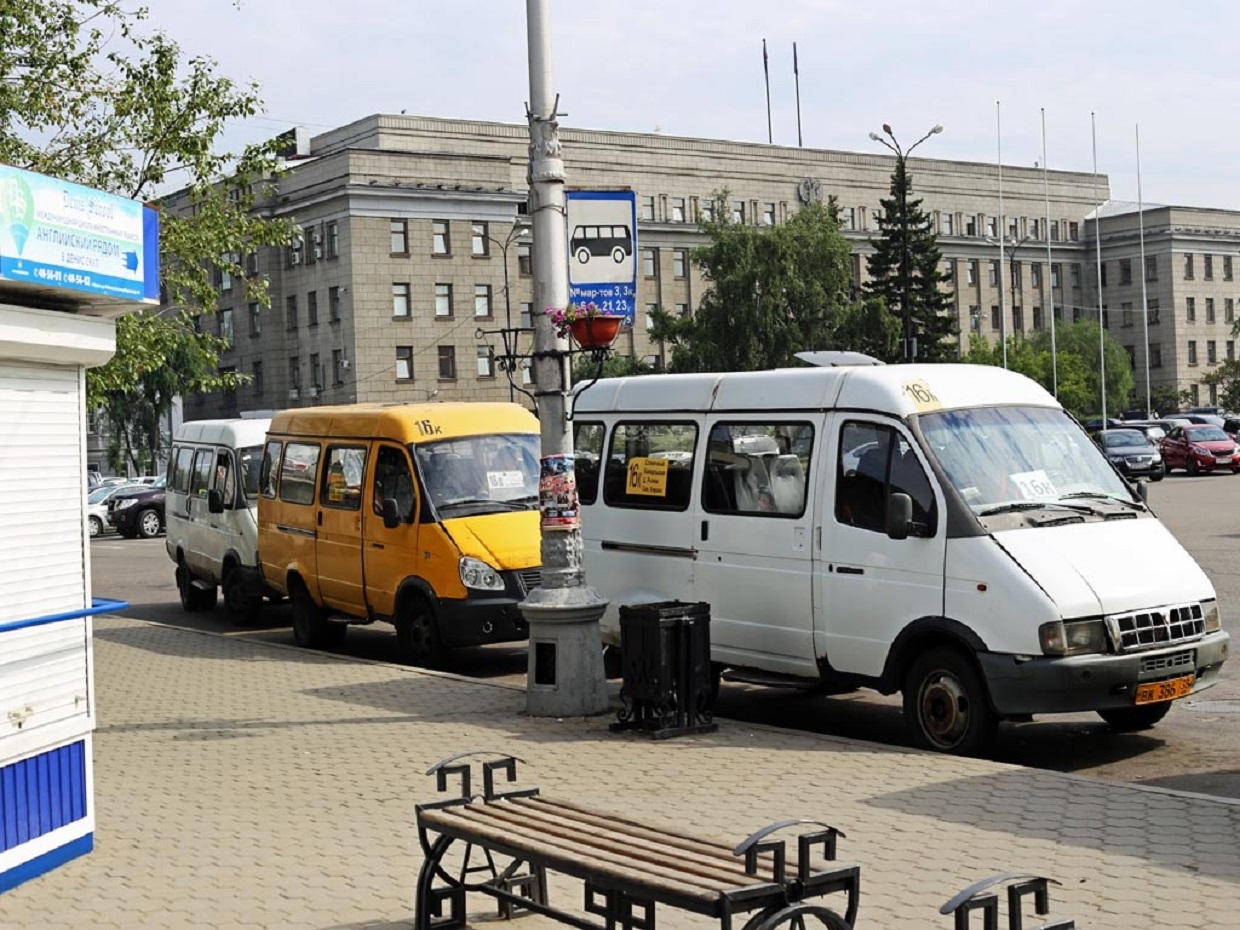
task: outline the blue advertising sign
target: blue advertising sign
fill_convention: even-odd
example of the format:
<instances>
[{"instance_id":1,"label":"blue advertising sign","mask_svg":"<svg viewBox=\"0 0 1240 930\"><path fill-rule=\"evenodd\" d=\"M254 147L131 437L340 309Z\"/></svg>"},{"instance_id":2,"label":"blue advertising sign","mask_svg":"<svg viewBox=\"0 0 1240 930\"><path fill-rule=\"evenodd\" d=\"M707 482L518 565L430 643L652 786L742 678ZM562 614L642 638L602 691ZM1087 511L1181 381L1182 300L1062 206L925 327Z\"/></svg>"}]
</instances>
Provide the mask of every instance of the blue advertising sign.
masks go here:
<instances>
[{"instance_id":1,"label":"blue advertising sign","mask_svg":"<svg viewBox=\"0 0 1240 930\"><path fill-rule=\"evenodd\" d=\"M76 291L107 299L159 303L159 212L138 202L35 173L0 165L0 280Z\"/></svg>"},{"instance_id":2,"label":"blue advertising sign","mask_svg":"<svg viewBox=\"0 0 1240 930\"><path fill-rule=\"evenodd\" d=\"M565 191L569 273L569 299L574 304L595 303L603 312L624 316L626 326L634 325L636 314L637 225L636 220L636 196L634 191Z\"/></svg>"}]
</instances>

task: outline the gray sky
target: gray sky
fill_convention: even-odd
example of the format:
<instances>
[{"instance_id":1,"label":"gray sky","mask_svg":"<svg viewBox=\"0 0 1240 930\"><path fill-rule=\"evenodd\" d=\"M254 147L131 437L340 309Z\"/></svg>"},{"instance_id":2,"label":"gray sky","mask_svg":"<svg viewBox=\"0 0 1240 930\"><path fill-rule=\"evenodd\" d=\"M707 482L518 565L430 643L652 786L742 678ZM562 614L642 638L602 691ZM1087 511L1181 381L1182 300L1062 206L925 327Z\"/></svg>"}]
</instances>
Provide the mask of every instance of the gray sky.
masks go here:
<instances>
[{"instance_id":1,"label":"gray sky","mask_svg":"<svg viewBox=\"0 0 1240 930\"><path fill-rule=\"evenodd\" d=\"M1004 164L1031 166L1041 158L1040 107L1046 110L1048 163L1052 169L1092 171L1090 111L1096 112L1098 170L1110 176L1115 199L1138 199L1134 126L1140 124L1143 195L1146 201L1240 210L1240 127L1231 122L1240 87L1235 49L1240 30L1240 4L1223 0L1089 0L1044 0L1036 5L959 0L932 3L912 0L552 0L555 70L566 126L757 141L767 138L761 39L769 44L774 142L797 144L791 42L798 42L804 143L808 147L884 152L867 135L887 121L905 145L939 122L946 130L919 148L918 155L985 161L997 158L996 101L1001 101ZM240 0L148 0L152 22L180 43L188 55L212 55L227 76L260 83L268 115L230 133L231 144L265 138L298 124L317 132L378 112L522 122L528 92L524 4L521 0Z\"/></svg>"}]
</instances>

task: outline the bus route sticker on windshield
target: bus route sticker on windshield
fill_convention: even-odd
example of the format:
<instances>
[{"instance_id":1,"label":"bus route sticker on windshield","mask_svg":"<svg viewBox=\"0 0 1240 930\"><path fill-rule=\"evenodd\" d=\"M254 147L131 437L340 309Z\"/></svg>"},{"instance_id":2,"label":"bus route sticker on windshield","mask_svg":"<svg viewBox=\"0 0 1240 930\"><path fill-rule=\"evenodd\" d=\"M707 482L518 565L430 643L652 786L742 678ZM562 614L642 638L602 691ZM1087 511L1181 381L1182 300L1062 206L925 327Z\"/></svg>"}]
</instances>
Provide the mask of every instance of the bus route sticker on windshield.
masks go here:
<instances>
[{"instance_id":1,"label":"bus route sticker on windshield","mask_svg":"<svg viewBox=\"0 0 1240 930\"><path fill-rule=\"evenodd\" d=\"M487 484L489 490L521 489L524 484L523 472L517 470L513 471L506 470L502 471L487 471Z\"/></svg>"},{"instance_id":2,"label":"bus route sticker on windshield","mask_svg":"<svg viewBox=\"0 0 1240 930\"><path fill-rule=\"evenodd\" d=\"M1038 470L1010 475L1010 479L1019 489L1023 497L1027 499L1056 499L1059 495L1054 485L1044 470Z\"/></svg>"},{"instance_id":3,"label":"bus route sticker on windshield","mask_svg":"<svg viewBox=\"0 0 1240 930\"><path fill-rule=\"evenodd\" d=\"M626 490L628 494L650 496L665 497L667 493L667 477L670 460L666 458L636 457L629 461L628 465Z\"/></svg>"},{"instance_id":4,"label":"bus route sticker on windshield","mask_svg":"<svg viewBox=\"0 0 1240 930\"><path fill-rule=\"evenodd\" d=\"M902 391L912 402L919 412L935 411L941 409L942 405L925 380L921 379L906 381L902 386Z\"/></svg>"}]
</instances>

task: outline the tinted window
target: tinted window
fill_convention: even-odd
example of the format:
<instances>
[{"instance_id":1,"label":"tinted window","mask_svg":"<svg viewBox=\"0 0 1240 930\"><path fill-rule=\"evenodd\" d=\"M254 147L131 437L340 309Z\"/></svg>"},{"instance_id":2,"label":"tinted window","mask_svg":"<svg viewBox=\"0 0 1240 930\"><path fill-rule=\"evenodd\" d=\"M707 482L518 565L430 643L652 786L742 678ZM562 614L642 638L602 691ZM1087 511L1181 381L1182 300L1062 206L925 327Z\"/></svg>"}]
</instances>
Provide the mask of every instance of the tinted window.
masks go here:
<instances>
[{"instance_id":1,"label":"tinted window","mask_svg":"<svg viewBox=\"0 0 1240 930\"><path fill-rule=\"evenodd\" d=\"M269 499L274 499L277 495L281 443L277 441L269 441L266 446L263 456L259 481L259 487L263 496Z\"/></svg>"},{"instance_id":2,"label":"tinted window","mask_svg":"<svg viewBox=\"0 0 1240 930\"><path fill-rule=\"evenodd\" d=\"M313 503L320 448L317 444L291 442L287 444L281 465L280 478L280 499L287 502L307 505Z\"/></svg>"},{"instance_id":3,"label":"tinted window","mask_svg":"<svg viewBox=\"0 0 1240 930\"><path fill-rule=\"evenodd\" d=\"M214 452L210 450L199 450L195 456L192 476L188 493L195 497L206 497L208 490L212 487L214 456Z\"/></svg>"},{"instance_id":4,"label":"tinted window","mask_svg":"<svg viewBox=\"0 0 1240 930\"><path fill-rule=\"evenodd\" d=\"M375 465L374 480L373 509L376 514L382 515L382 500L395 499L402 522L412 523L416 500L416 494L408 459L403 450L388 446L382 446L378 451Z\"/></svg>"},{"instance_id":5,"label":"tinted window","mask_svg":"<svg viewBox=\"0 0 1240 930\"><path fill-rule=\"evenodd\" d=\"M808 469L813 440L813 427L803 423L716 423L709 433L706 462L702 477L702 499L704 510L715 513L746 515L799 516L804 513L808 483Z\"/></svg>"},{"instance_id":6,"label":"tinted window","mask_svg":"<svg viewBox=\"0 0 1240 930\"><path fill-rule=\"evenodd\" d=\"M592 504L597 500L604 434L604 426L600 423L574 422L574 463L579 503L583 505Z\"/></svg>"},{"instance_id":7,"label":"tinted window","mask_svg":"<svg viewBox=\"0 0 1240 930\"><path fill-rule=\"evenodd\" d=\"M690 423L646 422L617 424L612 433L610 449L604 473L604 498L608 505L646 509L685 510L690 504L697 426Z\"/></svg>"},{"instance_id":8,"label":"tinted window","mask_svg":"<svg viewBox=\"0 0 1240 930\"><path fill-rule=\"evenodd\" d=\"M341 509L360 510L362 486L365 468L366 451L364 447L350 447L329 447L320 500L323 506Z\"/></svg>"},{"instance_id":9,"label":"tinted window","mask_svg":"<svg viewBox=\"0 0 1240 930\"><path fill-rule=\"evenodd\" d=\"M243 492L247 498L252 499L257 497L258 493L263 451L261 446L244 447L237 450L238 471L241 477Z\"/></svg>"},{"instance_id":10,"label":"tinted window","mask_svg":"<svg viewBox=\"0 0 1240 930\"><path fill-rule=\"evenodd\" d=\"M169 487L178 492L187 493L192 469L193 449L189 447L180 447L175 450L175 460L168 479Z\"/></svg>"},{"instance_id":11,"label":"tinted window","mask_svg":"<svg viewBox=\"0 0 1240 930\"><path fill-rule=\"evenodd\" d=\"M887 502L891 493L901 492L909 495L913 503L913 520L922 526L913 535L933 536L936 524L936 507L930 482L910 443L893 428L873 423L846 422L841 431L837 477L836 518L840 523L875 532L885 532Z\"/></svg>"}]
</instances>

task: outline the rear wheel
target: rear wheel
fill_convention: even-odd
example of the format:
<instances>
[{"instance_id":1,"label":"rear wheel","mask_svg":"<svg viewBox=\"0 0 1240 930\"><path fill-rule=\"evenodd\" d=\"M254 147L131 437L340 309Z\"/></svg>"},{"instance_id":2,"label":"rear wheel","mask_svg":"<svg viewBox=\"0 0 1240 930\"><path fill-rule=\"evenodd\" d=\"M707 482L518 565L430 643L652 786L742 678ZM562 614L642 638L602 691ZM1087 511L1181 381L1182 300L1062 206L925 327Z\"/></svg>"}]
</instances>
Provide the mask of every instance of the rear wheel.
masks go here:
<instances>
[{"instance_id":1,"label":"rear wheel","mask_svg":"<svg viewBox=\"0 0 1240 930\"><path fill-rule=\"evenodd\" d=\"M441 666L445 660L446 650L442 643L433 611L428 603L421 597L410 598L403 606L395 622L400 654L404 661L420 667L433 668Z\"/></svg>"},{"instance_id":2,"label":"rear wheel","mask_svg":"<svg viewBox=\"0 0 1240 930\"><path fill-rule=\"evenodd\" d=\"M978 755L988 749L997 731L998 719L990 704L984 684L973 662L958 650L938 647L917 658L908 671L903 688L904 720L918 746L927 749L964 755Z\"/></svg>"},{"instance_id":3,"label":"rear wheel","mask_svg":"<svg viewBox=\"0 0 1240 930\"><path fill-rule=\"evenodd\" d=\"M1122 733L1139 731L1151 728L1161 721L1171 709L1171 701L1128 708L1121 708L1099 711L1099 716L1114 730Z\"/></svg>"},{"instance_id":4,"label":"rear wheel","mask_svg":"<svg viewBox=\"0 0 1240 930\"><path fill-rule=\"evenodd\" d=\"M241 574L235 565L226 566L222 582L222 588L225 604L236 624L252 624L258 622L261 618L263 604L261 596L248 594L245 590Z\"/></svg>"},{"instance_id":5,"label":"rear wheel","mask_svg":"<svg viewBox=\"0 0 1240 930\"><path fill-rule=\"evenodd\" d=\"M328 649L340 646L347 632L347 625L327 622L327 613L315 603L304 583L299 580L291 585L290 595L293 633L296 644L304 648L321 649Z\"/></svg>"},{"instance_id":6,"label":"rear wheel","mask_svg":"<svg viewBox=\"0 0 1240 930\"><path fill-rule=\"evenodd\" d=\"M216 586L203 587L195 584L195 577L182 562L178 562L176 570L176 582L182 606L185 611L193 613L207 611L213 609L217 600L217 590Z\"/></svg>"}]
</instances>

